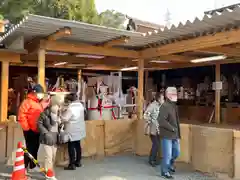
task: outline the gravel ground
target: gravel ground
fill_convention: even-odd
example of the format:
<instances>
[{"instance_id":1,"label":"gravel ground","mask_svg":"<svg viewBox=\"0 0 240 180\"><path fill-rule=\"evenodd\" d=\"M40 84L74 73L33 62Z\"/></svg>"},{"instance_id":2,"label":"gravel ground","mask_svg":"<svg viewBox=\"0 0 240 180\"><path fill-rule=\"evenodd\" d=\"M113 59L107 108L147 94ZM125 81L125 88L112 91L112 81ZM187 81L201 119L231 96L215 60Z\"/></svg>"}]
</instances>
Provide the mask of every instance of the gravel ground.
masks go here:
<instances>
[{"instance_id":1,"label":"gravel ground","mask_svg":"<svg viewBox=\"0 0 240 180\"><path fill-rule=\"evenodd\" d=\"M61 167L56 168L56 175L58 180L163 180L159 175L160 171L160 167L152 168L147 163L147 158L132 156L116 156L114 157L107 157L102 160L98 160L84 159L83 162L84 166L80 168L75 171L64 171ZM211 177L198 172L194 172L188 165L184 164L177 164L177 171L175 175L175 180L218 180L217 178ZM10 176L11 168L7 168L2 165L0 167L0 180L7 180ZM31 174L32 180L39 180L44 179L38 174Z\"/></svg>"}]
</instances>

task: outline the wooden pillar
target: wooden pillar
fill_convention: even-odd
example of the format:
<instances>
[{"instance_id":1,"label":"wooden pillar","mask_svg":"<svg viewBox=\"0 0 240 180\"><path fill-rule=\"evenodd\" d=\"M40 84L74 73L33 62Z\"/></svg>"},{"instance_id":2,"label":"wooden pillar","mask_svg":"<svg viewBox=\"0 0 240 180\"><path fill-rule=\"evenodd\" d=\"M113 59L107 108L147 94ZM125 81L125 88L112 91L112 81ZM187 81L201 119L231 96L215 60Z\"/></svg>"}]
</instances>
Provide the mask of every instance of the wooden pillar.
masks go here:
<instances>
[{"instance_id":1,"label":"wooden pillar","mask_svg":"<svg viewBox=\"0 0 240 180\"><path fill-rule=\"evenodd\" d=\"M78 71L78 82L81 82L82 70L80 68Z\"/></svg>"},{"instance_id":2,"label":"wooden pillar","mask_svg":"<svg viewBox=\"0 0 240 180\"><path fill-rule=\"evenodd\" d=\"M45 91L46 89L45 84L46 86L45 79L45 49L40 48L38 51L38 84L42 85L44 89Z\"/></svg>"},{"instance_id":3,"label":"wooden pillar","mask_svg":"<svg viewBox=\"0 0 240 180\"><path fill-rule=\"evenodd\" d=\"M80 68L78 71L78 75L77 80L78 78L78 84L81 84L82 76L82 71ZM80 91L78 88L78 100L83 100L81 99L83 91L83 87L81 85L80 87Z\"/></svg>"},{"instance_id":4,"label":"wooden pillar","mask_svg":"<svg viewBox=\"0 0 240 180\"><path fill-rule=\"evenodd\" d=\"M144 93L145 91L144 96L146 100L150 100L148 98L148 93L149 95L148 90L148 85L147 81L148 83L149 71L145 71L145 73L144 80L145 78L144 83Z\"/></svg>"},{"instance_id":5,"label":"wooden pillar","mask_svg":"<svg viewBox=\"0 0 240 180\"><path fill-rule=\"evenodd\" d=\"M3 123L7 121L8 111L8 95L9 79L9 63L8 61L4 61L2 62L1 71L1 102L0 107L1 105L1 112L0 110L1 114L0 121Z\"/></svg>"},{"instance_id":6,"label":"wooden pillar","mask_svg":"<svg viewBox=\"0 0 240 180\"><path fill-rule=\"evenodd\" d=\"M221 96L220 91L221 90L217 89L215 91L215 123L219 124L220 123L221 103L220 105L221 101L220 103ZM221 72L220 65L218 62L215 67L215 80L216 82L220 82L221 80L220 75L221 77Z\"/></svg>"},{"instance_id":7,"label":"wooden pillar","mask_svg":"<svg viewBox=\"0 0 240 180\"><path fill-rule=\"evenodd\" d=\"M139 59L138 62L138 94L137 98L138 96L137 103L137 110L138 108L137 116L139 120L143 119L143 108L144 98L143 94L144 88L144 59Z\"/></svg>"}]
</instances>

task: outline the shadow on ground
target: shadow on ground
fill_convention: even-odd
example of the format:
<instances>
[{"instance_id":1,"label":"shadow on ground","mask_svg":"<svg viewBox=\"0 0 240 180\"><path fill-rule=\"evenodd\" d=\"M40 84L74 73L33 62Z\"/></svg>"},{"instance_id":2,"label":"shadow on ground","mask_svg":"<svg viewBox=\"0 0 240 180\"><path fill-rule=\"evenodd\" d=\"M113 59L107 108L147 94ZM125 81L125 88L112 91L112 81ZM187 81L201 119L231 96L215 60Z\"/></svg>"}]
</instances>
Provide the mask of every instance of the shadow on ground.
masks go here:
<instances>
[{"instance_id":1,"label":"shadow on ground","mask_svg":"<svg viewBox=\"0 0 240 180\"><path fill-rule=\"evenodd\" d=\"M57 179L60 180L80 180L78 179L85 180L163 180L159 175L160 171L160 167L152 168L147 163L147 158L140 157L134 156L117 156L113 157L107 157L102 160L98 160L84 159L83 161L84 167L79 168L75 171L64 171L62 166L56 168ZM194 172L187 164L177 164L177 171L175 175L175 180L217 180L217 178L206 175L198 172ZM8 168L1 164L0 169L0 180L10 179L12 168ZM30 174L32 180L40 180L44 179L42 175L38 174Z\"/></svg>"}]
</instances>

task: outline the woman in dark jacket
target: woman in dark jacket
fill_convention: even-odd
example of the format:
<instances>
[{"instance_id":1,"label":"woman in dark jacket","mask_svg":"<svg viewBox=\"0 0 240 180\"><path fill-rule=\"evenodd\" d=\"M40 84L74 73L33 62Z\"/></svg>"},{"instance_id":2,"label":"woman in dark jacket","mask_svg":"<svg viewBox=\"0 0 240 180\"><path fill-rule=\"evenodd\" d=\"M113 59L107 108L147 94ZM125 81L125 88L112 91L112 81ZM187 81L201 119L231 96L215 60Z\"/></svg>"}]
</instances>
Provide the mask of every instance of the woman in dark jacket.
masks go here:
<instances>
[{"instance_id":1,"label":"woman in dark jacket","mask_svg":"<svg viewBox=\"0 0 240 180\"><path fill-rule=\"evenodd\" d=\"M44 167L47 169L53 169L54 164L56 156L57 147L58 139L58 130L60 122L60 117L58 113L60 107L58 101L58 95L57 97L56 95L51 97L51 103L49 107L44 110L43 114L42 112L38 121L38 129L40 133L40 143L44 152L44 158L45 156L44 163Z\"/></svg>"}]
</instances>

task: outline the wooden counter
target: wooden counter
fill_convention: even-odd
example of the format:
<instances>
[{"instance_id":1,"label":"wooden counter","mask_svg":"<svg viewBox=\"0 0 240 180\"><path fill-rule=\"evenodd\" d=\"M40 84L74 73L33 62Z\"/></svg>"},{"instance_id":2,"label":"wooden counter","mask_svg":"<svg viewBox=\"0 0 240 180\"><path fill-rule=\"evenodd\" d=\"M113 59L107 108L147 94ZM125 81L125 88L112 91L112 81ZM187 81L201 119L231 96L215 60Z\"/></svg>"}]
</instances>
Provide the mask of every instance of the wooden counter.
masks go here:
<instances>
[{"instance_id":1,"label":"wooden counter","mask_svg":"<svg viewBox=\"0 0 240 180\"><path fill-rule=\"evenodd\" d=\"M202 106L178 106L179 108L179 113L180 119L189 120L189 124L192 121L198 121L202 123L206 123L209 121L211 114L213 111L214 107ZM221 108L221 120L223 123L230 124L239 124L240 126L240 108ZM213 120L214 122L214 117Z\"/></svg>"},{"instance_id":2,"label":"wooden counter","mask_svg":"<svg viewBox=\"0 0 240 180\"><path fill-rule=\"evenodd\" d=\"M240 125L226 125L200 124L198 123L192 124L181 124L181 133L182 137L180 142L181 148L181 153L178 161L188 163L192 165L194 169L204 172L213 173L224 173L236 178L240 178ZM107 121L96 120L92 121L86 121L87 136L81 143L83 147L83 157L102 157L106 155L113 155L125 153L134 153L141 156L148 156L151 148L151 142L149 137L144 135L143 129L144 125L144 120L117 120ZM7 128L3 127L0 132L1 143L7 148L2 148L0 155L1 159L7 156L10 160L14 158L15 154L13 152L16 148L17 142L23 140L22 131L18 124L14 123L10 123ZM67 147L62 146L58 152L58 164L66 164L68 159L67 152ZM13 162L9 161L11 165Z\"/></svg>"}]
</instances>

